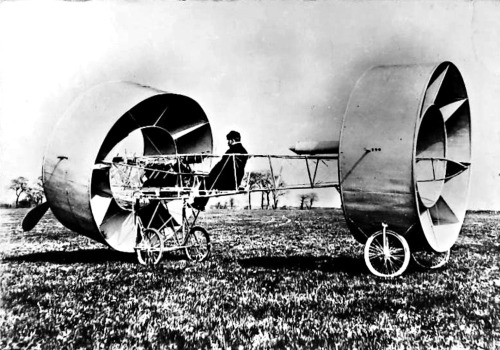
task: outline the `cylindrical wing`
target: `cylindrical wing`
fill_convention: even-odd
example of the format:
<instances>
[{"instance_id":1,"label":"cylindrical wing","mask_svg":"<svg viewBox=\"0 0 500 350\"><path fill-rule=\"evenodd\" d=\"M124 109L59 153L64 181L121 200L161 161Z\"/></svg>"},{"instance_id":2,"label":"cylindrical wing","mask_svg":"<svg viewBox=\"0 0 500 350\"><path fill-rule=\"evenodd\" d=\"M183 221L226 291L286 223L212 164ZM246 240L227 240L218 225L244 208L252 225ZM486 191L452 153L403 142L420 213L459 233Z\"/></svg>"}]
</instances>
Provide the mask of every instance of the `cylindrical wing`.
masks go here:
<instances>
[{"instance_id":1,"label":"cylindrical wing","mask_svg":"<svg viewBox=\"0 0 500 350\"><path fill-rule=\"evenodd\" d=\"M367 236L380 229L382 223L387 223L391 229L405 235L415 247L420 240L426 242L433 250L444 251L450 248L458 236L465 215L470 174L470 112L464 83L458 70L452 63L446 62L436 65L383 66L371 68L358 81L351 95L344 119L340 137L339 178L343 207L347 222L355 238L364 244Z\"/></svg>"},{"instance_id":2,"label":"cylindrical wing","mask_svg":"<svg viewBox=\"0 0 500 350\"><path fill-rule=\"evenodd\" d=\"M46 197L54 214L61 223L72 230L124 252L132 252L136 242L136 234L131 211L119 206L113 195L110 184L110 167L101 166L103 160L110 160L114 155L115 147L130 135L138 132L142 137L142 155L159 155L163 154L212 152L212 134L208 120L204 112L197 102L185 96L167 93L156 89L132 83L122 82L115 82L100 85L88 91L75 101L55 127L48 144L43 161L43 180Z\"/></svg>"}]
</instances>

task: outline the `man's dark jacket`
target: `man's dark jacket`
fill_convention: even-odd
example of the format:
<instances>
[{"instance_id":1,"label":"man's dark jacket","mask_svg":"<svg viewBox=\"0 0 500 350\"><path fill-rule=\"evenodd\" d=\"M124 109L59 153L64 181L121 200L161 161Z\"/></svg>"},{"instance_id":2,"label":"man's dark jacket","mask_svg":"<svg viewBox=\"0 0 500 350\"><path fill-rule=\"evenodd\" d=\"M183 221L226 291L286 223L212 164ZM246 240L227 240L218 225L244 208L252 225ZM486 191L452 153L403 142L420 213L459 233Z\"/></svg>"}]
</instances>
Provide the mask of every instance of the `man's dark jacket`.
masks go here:
<instances>
[{"instance_id":1,"label":"man's dark jacket","mask_svg":"<svg viewBox=\"0 0 500 350\"><path fill-rule=\"evenodd\" d=\"M237 190L239 185L241 182L244 175L244 171L248 156L229 156L226 154L248 154L246 150L241 143L234 143L226 152L226 153L218 163L212 168L206 181L206 189L231 190Z\"/></svg>"}]
</instances>

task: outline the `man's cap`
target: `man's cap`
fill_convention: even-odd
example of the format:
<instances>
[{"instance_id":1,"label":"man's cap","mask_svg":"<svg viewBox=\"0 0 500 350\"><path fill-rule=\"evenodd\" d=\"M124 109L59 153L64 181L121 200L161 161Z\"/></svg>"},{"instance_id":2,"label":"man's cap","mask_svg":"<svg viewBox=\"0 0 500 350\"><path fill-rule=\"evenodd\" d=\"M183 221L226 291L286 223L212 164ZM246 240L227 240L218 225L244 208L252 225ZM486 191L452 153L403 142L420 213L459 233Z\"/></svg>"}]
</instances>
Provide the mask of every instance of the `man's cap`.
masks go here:
<instances>
[{"instance_id":1,"label":"man's cap","mask_svg":"<svg viewBox=\"0 0 500 350\"><path fill-rule=\"evenodd\" d=\"M235 131L231 131L227 134L226 138L229 140L235 140L239 141L241 140L241 136L239 132Z\"/></svg>"}]
</instances>

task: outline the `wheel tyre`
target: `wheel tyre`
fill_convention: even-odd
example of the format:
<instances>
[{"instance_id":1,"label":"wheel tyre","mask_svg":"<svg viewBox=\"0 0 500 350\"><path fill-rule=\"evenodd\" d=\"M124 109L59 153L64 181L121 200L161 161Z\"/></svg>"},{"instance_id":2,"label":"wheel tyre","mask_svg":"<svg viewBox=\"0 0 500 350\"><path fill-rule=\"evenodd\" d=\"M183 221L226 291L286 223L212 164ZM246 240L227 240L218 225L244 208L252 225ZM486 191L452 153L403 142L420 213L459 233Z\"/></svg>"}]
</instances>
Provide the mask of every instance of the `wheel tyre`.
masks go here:
<instances>
[{"instance_id":1,"label":"wheel tyre","mask_svg":"<svg viewBox=\"0 0 500 350\"><path fill-rule=\"evenodd\" d=\"M200 262L206 260L210 255L211 251L211 247L210 238L208 232L203 228L199 226L193 226L190 230L184 242L186 254L189 260Z\"/></svg>"},{"instance_id":2,"label":"wheel tyre","mask_svg":"<svg viewBox=\"0 0 500 350\"><path fill-rule=\"evenodd\" d=\"M402 236L390 230L386 230L386 235L388 246L388 250L387 255L384 253L383 232L379 231L369 237L365 245L364 254L365 263L372 274L381 277L392 278L400 275L407 269L410 259L410 250L406 239Z\"/></svg>"},{"instance_id":3,"label":"wheel tyre","mask_svg":"<svg viewBox=\"0 0 500 350\"><path fill-rule=\"evenodd\" d=\"M437 269L443 267L449 260L451 253L450 249L446 251L441 253L435 252L428 252L426 251L414 252L411 254L412 260L419 269L426 270Z\"/></svg>"},{"instance_id":4,"label":"wheel tyre","mask_svg":"<svg viewBox=\"0 0 500 350\"><path fill-rule=\"evenodd\" d=\"M149 228L144 230L143 235L143 239L136 248L137 258L140 264L145 265L155 265L159 263L162 257L163 249L164 244L162 235L157 231L159 230Z\"/></svg>"}]
</instances>

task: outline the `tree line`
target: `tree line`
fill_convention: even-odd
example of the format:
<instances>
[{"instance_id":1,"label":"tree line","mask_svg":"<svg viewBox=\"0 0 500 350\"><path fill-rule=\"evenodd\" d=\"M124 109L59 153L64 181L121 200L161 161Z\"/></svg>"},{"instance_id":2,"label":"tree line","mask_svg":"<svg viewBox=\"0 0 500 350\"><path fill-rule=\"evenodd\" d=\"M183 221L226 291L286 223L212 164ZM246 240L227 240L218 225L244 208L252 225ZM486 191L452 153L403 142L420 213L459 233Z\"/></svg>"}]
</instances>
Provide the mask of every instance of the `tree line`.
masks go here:
<instances>
[{"instance_id":1,"label":"tree line","mask_svg":"<svg viewBox=\"0 0 500 350\"><path fill-rule=\"evenodd\" d=\"M270 209L268 208L277 209L278 207L280 198L285 195L288 191L284 189L287 185L281 176L271 173L271 171L261 171L259 172L252 172L246 175L245 181L249 190L248 195L248 209L252 209L252 204L251 200L252 190L260 192L261 196L260 205L261 209ZM313 192L305 194L301 194L299 197L300 209L311 209L313 205L318 199L318 195Z\"/></svg>"},{"instance_id":2,"label":"tree line","mask_svg":"<svg viewBox=\"0 0 500 350\"><path fill-rule=\"evenodd\" d=\"M252 200L251 202L252 190L260 193L260 209L278 209L280 198L285 195L288 191L284 189L286 183L280 175L273 174L269 171L262 171L260 172L252 172L246 175L244 182L249 190L248 195L248 209L252 209ZM38 177L36 182L32 183L23 175L11 180L9 189L14 191L16 198L15 207L37 205L43 202L44 198L44 192L43 188L42 177ZM300 209L310 209L318 199L317 193L300 194L298 198L299 199ZM234 207L234 199L230 197L230 207Z\"/></svg>"},{"instance_id":3,"label":"tree line","mask_svg":"<svg viewBox=\"0 0 500 350\"><path fill-rule=\"evenodd\" d=\"M44 192L43 188L42 177L38 177L37 182L31 183L25 176L20 176L11 180L10 184L9 189L14 191L16 198L15 207L37 205L43 202L44 198Z\"/></svg>"},{"instance_id":4,"label":"tree line","mask_svg":"<svg viewBox=\"0 0 500 350\"><path fill-rule=\"evenodd\" d=\"M316 202L318 200L318 196L316 193L312 192L311 193L301 194L298 197L300 201L300 208L301 210L306 209L311 209L315 201Z\"/></svg>"},{"instance_id":5,"label":"tree line","mask_svg":"<svg viewBox=\"0 0 500 350\"><path fill-rule=\"evenodd\" d=\"M260 203L261 209L269 209L270 206L273 209L278 209L279 199L287 193L287 191L283 189L286 185L285 181L282 179L281 175L272 174L271 171L262 171L260 172L251 172L247 175L245 180L248 190L248 209L252 209L251 196L252 190L260 192L261 196L261 201Z\"/></svg>"}]
</instances>

